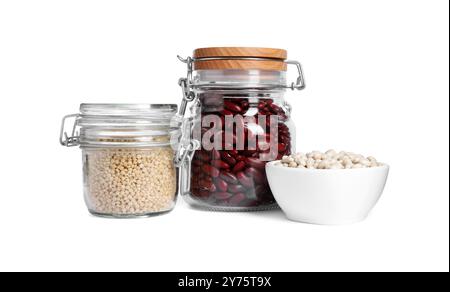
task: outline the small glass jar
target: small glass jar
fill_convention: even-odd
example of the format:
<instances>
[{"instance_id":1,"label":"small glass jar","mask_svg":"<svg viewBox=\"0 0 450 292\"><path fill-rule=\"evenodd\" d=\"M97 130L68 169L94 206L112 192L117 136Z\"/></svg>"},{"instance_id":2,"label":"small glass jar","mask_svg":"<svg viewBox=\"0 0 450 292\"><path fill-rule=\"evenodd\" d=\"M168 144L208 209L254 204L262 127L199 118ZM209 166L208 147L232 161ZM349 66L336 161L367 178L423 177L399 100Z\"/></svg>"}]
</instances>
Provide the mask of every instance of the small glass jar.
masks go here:
<instances>
[{"instance_id":1,"label":"small glass jar","mask_svg":"<svg viewBox=\"0 0 450 292\"><path fill-rule=\"evenodd\" d=\"M79 114L66 116L63 121L60 143L65 146L78 146L82 149L83 167L84 196L89 212L97 216L116 217L130 217L154 215L171 211L175 205L178 188L178 173L174 163L174 149L178 146L173 143L180 134L179 125L173 123L173 118L177 111L177 105L125 104L81 104ZM74 119L71 136L64 132L64 123L69 117Z\"/></svg>"},{"instance_id":2,"label":"small glass jar","mask_svg":"<svg viewBox=\"0 0 450 292\"><path fill-rule=\"evenodd\" d=\"M278 49L232 47L234 48L207 48L194 50L193 58L183 59L188 65L188 78L179 80L184 90L184 101L192 101L191 114L195 120L191 139L197 140L201 145L193 157L190 174L190 189L183 192L185 198L193 206L220 211L246 211L272 209L278 207L272 194L267 180L265 166L267 162L281 159L285 155L295 152L295 126L291 119L291 107L284 99L284 94L287 88L296 89L303 89L304 85L302 70L298 62L286 60L287 51ZM286 80L287 64L297 65L299 75L297 82L288 86Z\"/></svg>"}]
</instances>

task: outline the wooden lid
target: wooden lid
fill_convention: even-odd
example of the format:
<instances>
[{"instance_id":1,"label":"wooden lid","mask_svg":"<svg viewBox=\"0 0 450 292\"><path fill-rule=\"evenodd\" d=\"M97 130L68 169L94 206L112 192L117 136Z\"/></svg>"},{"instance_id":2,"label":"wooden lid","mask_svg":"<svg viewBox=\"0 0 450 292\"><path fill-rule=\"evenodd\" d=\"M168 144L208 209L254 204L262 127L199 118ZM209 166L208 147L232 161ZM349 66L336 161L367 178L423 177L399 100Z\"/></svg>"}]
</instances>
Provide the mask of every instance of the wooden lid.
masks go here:
<instances>
[{"instance_id":1,"label":"wooden lid","mask_svg":"<svg viewBox=\"0 0 450 292\"><path fill-rule=\"evenodd\" d=\"M194 70L224 70L228 69L257 70L287 71L287 66L284 61L287 57L287 51L282 49L248 47L212 47L210 48L204 48L196 49L193 54L194 59L196 59L194 63ZM246 59L244 58L262 58L260 60Z\"/></svg>"},{"instance_id":2,"label":"wooden lid","mask_svg":"<svg viewBox=\"0 0 450 292\"><path fill-rule=\"evenodd\" d=\"M285 60L287 57L287 51L282 49L267 48L249 47L211 47L209 48L201 48L194 50L193 58L197 59L200 58L223 57L242 57L265 58Z\"/></svg>"}]
</instances>

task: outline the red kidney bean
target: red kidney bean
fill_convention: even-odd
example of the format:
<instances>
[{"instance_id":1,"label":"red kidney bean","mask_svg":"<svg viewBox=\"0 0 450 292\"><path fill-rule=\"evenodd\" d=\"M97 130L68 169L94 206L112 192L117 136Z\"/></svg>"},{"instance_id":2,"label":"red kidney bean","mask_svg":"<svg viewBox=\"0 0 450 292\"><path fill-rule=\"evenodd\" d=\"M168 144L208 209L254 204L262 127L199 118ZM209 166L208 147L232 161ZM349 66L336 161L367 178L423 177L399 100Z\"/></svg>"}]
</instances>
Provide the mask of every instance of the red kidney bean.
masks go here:
<instances>
[{"instance_id":1,"label":"red kidney bean","mask_svg":"<svg viewBox=\"0 0 450 292\"><path fill-rule=\"evenodd\" d=\"M286 150L286 145L283 143L279 143L278 146L278 151L281 152L285 152Z\"/></svg>"},{"instance_id":2,"label":"red kidney bean","mask_svg":"<svg viewBox=\"0 0 450 292\"><path fill-rule=\"evenodd\" d=\"M210 191L206 190L200 190L196 192L195 195L199 197L206 198L208 198L210 194Z\"/></svg>"},{"instance_id":3,"label":"red kidney bean","mask_svg":"<svg viewBox=\"0 0 450 292\"><path fill-rule=\"evenodd\" d=\"M246 190L247 189L243 186L238 184L236 185L229 185L228 187L228 191L232 193L234 193L245 192Z\"/></svg>"},{"instance_id":4,"label":"red kidney bean","mask_svg":"<svg viewBox=\"0 0 450 292\"><path fill-rule=\"evenodd\" d=\"M221 154L222 159L231 166L233 166L237 163L235 159L235 158L232 157L228 152L222 151Z\"/></svg>"},{"instance_id":5,"label":"red kidney bean","mask_svg":"<svg viewBox=\"0 0 450 292\"><path fill-rule=\"evenodd\" d=\"M215 181L215 185L217 188L219 190L223 192L227 192L228 188L228 184L224 180L220 178L216 178Z\"/></svg>"},{"instance_id":6,"label":"red kidney bean","mask_svg":"<svg viewBox=\"0 0 450 292\"><path fill-rule=\"evenodd\" d=\"M241 162L246 160L246 157L241 155L238 155L236 158L237 161Z\"/></svg>"},{"instance_id":7,"label":"red kidney bean","mask_svg":"<svg viewBox=\"0 0 450 292\"><path fill-rule=\"evenodd\" d=\"M220 171L216 168L210 165L205 164L205 165L202 166L202 169L205 174L210 175L213 177L218 177L220 175Z\"/></svg>"},{"instance_id":8,"label":"red kidney bean","mask_svg":"<svg viewBox=\"0 0 450 292\"><path fill-rule=\"evenodd\" d=\"M245 203L244 203L246 207L256 207L262 204L261 203L260 201L256 199L252 200L253 199L249 199L245 200Z\"/></svg>"},{"instance_id":9,"label":"red kidney bean","mask_svg":"<svg viewBox=\"0 0 450 292\"><path fill-rule=\"evenodd\" d=\"M289 129L284 129L279 132L283 135L290 136L290 132Z\"/></svg>"},{"instance_id":10,"label":"red kidney bean","mask_svg":"<svg viewBox=\"0 0 450 292\"><path fill-rule=\"evenodd\" d=\"M284 122L288 120L288 119L287 115L283 113L279 113L278 115L279 119L279 121Z\"/></svg>"},{"instance_id":11,"label":"red kidney bean","mask_svg":"<svg viewBox=\"0 0 450 292\"><path fill-rule=\"evenodd\" d=\"M255 194L258 200L262 201L266 200L270 200L272 199L272 195L270 191L266 186L260 185L255 188Z\"/></svg>"},{"instance_id":12,"label":"red kidney bean","mask_svg":"<svg viewBox=\"0 0 450 292\"><path fill-rule=\"evenodd\" d=\"M200 180L199 183L199 187L204 190L210 191L211 192L215 192L217 189L215 185L211 182L204 180Z\"/></svg>"},{"instance_id":13,"label":"red kidney bean","mask_svg":"<svg viewBox=\"0 0 450 292\"><path fill-rule=\"evenodd\" d=\"M265 182L266 176L261 172L255 168L251 167L245 170L245 174L250 177L251 177L259 184L261 184Z\"/></svg>"},{"instance_id":14,"label":"red kidney bean","mask_svg":"<svg viewBox=\"0 0 450 292\"><path fill-rule=\"evenodd\" d=\"M214 149L210 152L212 152L212 159L215 160L220 160L221 158L220 152L217 150Z\"/></svg>"},{"instance_id":15,"label":"red kidney bean","mask_svg":"<svg viewBox=\"0 0 450 292\"><path fill-rule=\"evenodd\" d=\"M242 150L242 155L245 156L251 156L256 153L257 153L257 150L244 150L243 152Z\"/></svg>"},{"instance_id":16,"label":"red kidney bean","mask_svg":"<svg viewBox=\"0 0 450 292\"><path fill-rule=\"evenodd\" d=\"M246 163L244 161L240 161L234 166L233 171L235 173L237 173L241 171L246 167Z\"/></svg>"},{"instance_id":17,"label":"red kidney bean","mask_svg":"<svg viewBox=\"0 0 450 292\"><path fill-rule=\"evenodd\" d=\"M244 193L238 193L236 194L232 197L230 198L229 203L231 205L238 205L246 199L246 197Z\"/></svg>"},{"instance_id":18,"label":"red kidney bean","mask_svg":"<svg viewBox=\"0 0 450 292\"><path fill-rule=\"evenodd\" d=\"M232 197L233 195L233 194L226 192L216 192L212 195L218 200L226 200Z\"/></svg>"},{"instance_id":19,"label":"red kidney bean","mask_svg":"<svg viewBox=\"0 0 450 292\"><path fill-rule=\"evenodd\" d=\"M232 115L234 114L230 111L225 109L221 111L221 114L225 116Z\"/></svg>"},{"instance_id":20,"label":"red kidney bean","mask_svg":"<svg viewBox=\"0 0 450 292\"><path fill-rule=\"evenodd\" d=\"M230 101L225 101L224 103L224 107L229 110L235 113L241 113L242 111L242 109L239 105L235 104Z\"/></svg>"},{"instance_id":21,"label":"red kidney bean","mask_svg":"<svg viewBox=\"0 0 450 292\"><path fill-rule=\"evenodd\" d=\"M230 184L238 184L239 182L237 178L233 173L226 171L222 171L219 177Z\"/></svg>"},{"instance_id":22,"label":"red kidney bean","mask_svg":"<svg viewBox=\"0 0 450 292\"><path fill-rule=\"evenodd\" d=\"M193 161L193 165L199 167L200 167L204 164L202 160L198 159L194 159Z\"/></svg>"},{"instance_id":23,"label":"red kidney bean","mask_svg":"<svg viewBox=\"0 0 450 292\"><path fill-rule=\"evenodd\" d=\"M285 144L289 144L290 139L288 139L290 138L284 135L282 135L280 136L279 137L280 142Z\"/></svg>"},{"instance_id":24,"label":"red kidney bean","mask_svg":"<svg viewBox=\"0 0 450 292\"><path fill-rule=\"evenodd\" d=\"M267 192L267 190L263 185L259 185L255 188L255 192L261 194L263 194Z\"/></svg>"},{"instance_id":25,"label":"red kidney bean","mask_svg":"<svg viewBox=\"0 0 450 292\"><path fill-rule=\"evenodd\" d=\"M222 161L223 160L213 160L211 163L213 166L219 169L229 169L230 167L227 163Z\"/></svg>"},{"instance_id":26,"label":"red kidney bean","mask_svg":"<svg viewBox=\"0 0 450 292\"><path fill-rule=\"evenodd\" d=\"M211 160L211 158L209 154L205 152L198 152L198 156L200 160L205 161L207 162Z\"/></svg>"},{"instance_id":27,"label":"red kidney bean","mask_svg":"<svg viewBox=\"0 0 450 292\"><path fill-rule=\"evenodd\" d=\"M210 183L214 182L213 181L212 177L208 176L209 175L204 175L203 180L208 182Z\"/></svg>"},{"instance_id":28,"label":"red kidney bean","mask_svg":"<svg viewBox=\"0 0 450 292\"><path fill-rule=\"evenodd\" d=\"M266 163L266 162L260 160L255 158L247 158L246 161L247 165L260 169L265 169Z\"/></svg>"},{"instance_id":29,"label":"red kidney bean","mask_svg":"<svg viewBox=\"0 0 450 292\"><path fill-rule=\"evenodd\" d=\"M248 188L252 188L254 187L254 183L253 180L245 175L244 172L238 172L237 175L236 175L239 181L244 187Z\"/></svg>"},{"instance_id":30,"label":"red kidney bean","mask_svg":"<svg viewBox=\"0 0 450 292\"><path fill-rule=\"evenodd\" d=\"M273 103L271 105L270 103L270 107L269 105L271 111L276 114L283 112L283 111L280 107Z\"/></svg>"}]
</instances>

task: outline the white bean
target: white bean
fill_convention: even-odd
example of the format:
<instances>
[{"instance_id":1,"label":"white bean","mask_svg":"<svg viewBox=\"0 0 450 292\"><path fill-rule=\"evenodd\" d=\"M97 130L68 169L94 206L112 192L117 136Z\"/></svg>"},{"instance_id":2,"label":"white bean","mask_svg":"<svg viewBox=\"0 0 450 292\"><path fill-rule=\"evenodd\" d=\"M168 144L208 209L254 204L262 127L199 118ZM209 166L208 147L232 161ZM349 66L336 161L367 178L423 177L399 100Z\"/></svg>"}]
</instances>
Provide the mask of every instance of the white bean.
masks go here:
<instances>
[{"instance_id":1,"label":"white bean","mask_svg":"<svg viewBox=\"0 0 450 292\"><path fill-rule=\"evenodd\" d=\"M325 169L329 168L329 164L328 162L324 160L325 161L321 161L317 166L318 169Z\"/></svg>"},{"instance_id":2,"label":"white bean","mask_svg":"<svg viewBox=\"0 0 450 292\"><path fill-rule=\"evenodd\" d=\"M362 163L362 165L367 167L371 165L371 162L370 161L366 159L362 159L360 162L361 165Z\"/></svg>"},{"instance_id":3,"label":"white bean","mask_svg":"<svg viewBox=\"0 0 450 292\"><path fill-rule=\"evenodd\" d=\"M384 164L378 162L373 156L366 157L362 155L351 152L342 151L338 152L334 149L330 149L323 153L319 151L314 151L307 153L298 153L294 155L284 156L281 161L281 165L286 167L297 168L320 169L354 169L374 167L380 166Z\"/></svg>"},{"instance_id":4,"label":"white bean","mask_svg":"<svg viewBox=\"0 0 450 292\"><path fill-rule=\"evenodd\" d=\"M342 164L338 163L335 163L328 167L330 169L342 169L344 168Z\"/></svg>"},{"instance_id":5,"label":"white bean","mask_svg":"<svg viewBox=\"0 0 450 292\"><path fill-rule=\"evenodd\" d=\"M372 162L377 162L376 158L375 158L372 156L368 156L367 159Z\"/></svg>"}]
</instances>

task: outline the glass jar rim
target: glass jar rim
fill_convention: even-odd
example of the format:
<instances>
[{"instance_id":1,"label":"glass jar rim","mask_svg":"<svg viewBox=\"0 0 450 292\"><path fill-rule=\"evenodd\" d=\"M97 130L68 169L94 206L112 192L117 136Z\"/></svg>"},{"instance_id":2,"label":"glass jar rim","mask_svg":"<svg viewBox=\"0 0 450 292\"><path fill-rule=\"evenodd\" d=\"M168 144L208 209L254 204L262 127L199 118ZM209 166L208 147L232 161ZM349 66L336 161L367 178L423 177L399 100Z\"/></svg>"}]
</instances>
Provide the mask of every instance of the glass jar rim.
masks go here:
<instances>
[{"instance_id":1,"label":"glass jar rim","mask_svg":"<svg viewBox=\"0 0 450 292\"><path fill-rule=\"evenodd\" d=\"M123 117L132 116L143 116L150 117L155 116L172 118L171 117L176 114L178 107L176 104L156 104L134 103L82 103L80 106L80 112L81 116L119 116Z\"/></svg>"}]
</instances>

